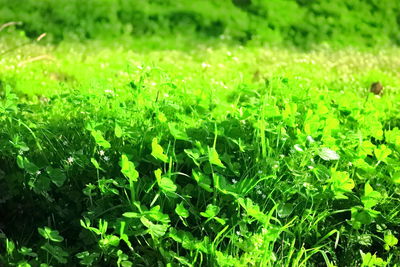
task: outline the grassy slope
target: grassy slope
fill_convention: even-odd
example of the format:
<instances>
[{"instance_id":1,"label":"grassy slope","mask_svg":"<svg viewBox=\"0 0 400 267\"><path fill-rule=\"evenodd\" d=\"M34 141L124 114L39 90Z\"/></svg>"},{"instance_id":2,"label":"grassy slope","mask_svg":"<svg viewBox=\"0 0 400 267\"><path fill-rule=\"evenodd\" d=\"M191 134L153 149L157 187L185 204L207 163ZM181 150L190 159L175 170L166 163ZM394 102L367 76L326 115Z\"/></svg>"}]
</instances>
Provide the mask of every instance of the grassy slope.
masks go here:
<instances>
[{"instance_id":1,"label":"grassy slope","mask_svg":"<svg viewBox=\"0 0 400 267\"><path fill-rule=\"evenodd\" d=\"M35 203L42 209L38 214L26 206L21 209L28 217L12 214L6 218L21 221L16 225L6 224L6 235L40 254L40 239L35 228L48 225L57 230L70 242L61 244L71 255L84 250L102 252L100 258L117 261L114 247L98 246L78 224L83 215L97 225L99 217L107 220L111 226L108 233L118 235L120 219L137 226L141 222L121 216L123 212L136 210L129 205L129 187L122 178L118 165L122 153L127 154L140 173L136 191L138 199L144 206L161 205L161 212L170 215L172 227L192 233L207 249L184 249L170 231L158 237L148 234L136 237L133 232L128 232L136 254L121 246L135 264L154 264L151 259L178 262L177 254L195 264L239 264L231 256L244 264L267 265L330 262L339 266L357 266L362 262L360 251L375 253L392 264L400 261L398 246L384 250L385 236L399 235L399 141L393 128L399 126L399 49L395 48L382 51L362 51L351 49L335 51L324 49L307 52L272 48L213 45L200 45L187 49L142 49L146 42L138 43L131 47L88 42L84 44L62 43L58 46L30 45L0 58L0 77L3 92L7 84L20 98L15 108L3 109L0 118L2 125L0 147L2 152L0 168L6 173L6 211L14 210L16 202ZM19 171L15 160L23 147L29 147L22 155L43 171L50 165L66 174L67 179L61 187L38 182L41 178L28 168ZM169 197L159 186L152 187L154 171L159 168L178 185L177 191L191 214L186 221L174 214L175 206L182 200ZM211 176L224 176L229 186L209 192L195 183L193 170ZM151 156L151 142L156 136L173 163L165 164ZM220 206L219 216L226 221L225 226L213 220L206 222L199 214L210 204ZM112 146L106 150L107 162L99 153L102 142L95 144L90 126L100 131ZM370 95L366 102L368 87L373 81L382 81L386 93L380 98ZM321 147L328 147L340 154L340 160L325 161L319 155ZM377 202L370 207L365 200L366 183L380 193ZM220 168L207 151L214 146L226 168ZM249 197L264 213L260 214L250 211ZM248 181L249 191L236 187L235 181ZM97 172L90 160L95 157L104 171ZM81 193L87 184L93 184L93 195ZM2 39L0 49L19 41ZM116 123L123 129L122 136L114 134ZM201 155L196 161L185 149ZM386 148L391 148L389 157L380 156ZM215 241L212 245L203 240L204 235ZM272 223L264 217L271 209ZM315 144L307 141L308 134L315 139ZM77 239L81 231L80 239L85 241L85 249ZM74 158L72 165L67 162L68 156ZM203 253L205 257L197 257L195 251ZM239 194L234 197L223 189ZM29 60L44 55L39 61ZM368 212L367 206L379 213ZM74 208L64 208L66 203ZM298 144L302 151L295 150Z\"/></svg>"}]
</instances>

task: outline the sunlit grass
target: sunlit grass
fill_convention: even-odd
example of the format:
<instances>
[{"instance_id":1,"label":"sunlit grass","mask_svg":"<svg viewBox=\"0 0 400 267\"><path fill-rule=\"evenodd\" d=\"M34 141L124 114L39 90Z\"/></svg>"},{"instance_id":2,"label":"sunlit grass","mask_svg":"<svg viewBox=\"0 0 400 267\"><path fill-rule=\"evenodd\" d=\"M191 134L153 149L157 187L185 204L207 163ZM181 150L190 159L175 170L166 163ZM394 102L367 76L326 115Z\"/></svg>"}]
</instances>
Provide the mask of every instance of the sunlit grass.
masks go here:
<instances>
[{"instance_id":1,"label":"sunlit grass","mask_svg":"<svg viewBox=\"0 0 400 267\"><path fill-rule=\"evenodd\" d=\"M93 41L82 44L65 42L55 46L32 42L0 56L0 153L0 187L6 189L3 199L7 215L1 241L6 251L1 253L0 262L11 264L70 264L134 266L178 265L191 266L316 266L323 263L329 266L394 266L400 259L397 241L399 234L399 126L400 50L396 48L381 50L334 49L324 48L308 51L267 47L246 47L208 43L180 49L167 49L169 40L157 49L143 49L147 42L141 40L136 42L108 44ZM14 48L27 40L7 36L1 39L0 52ZM370 84L378 81L384 85L384 95L369 94Z\"/></svg>"}]
</instances>

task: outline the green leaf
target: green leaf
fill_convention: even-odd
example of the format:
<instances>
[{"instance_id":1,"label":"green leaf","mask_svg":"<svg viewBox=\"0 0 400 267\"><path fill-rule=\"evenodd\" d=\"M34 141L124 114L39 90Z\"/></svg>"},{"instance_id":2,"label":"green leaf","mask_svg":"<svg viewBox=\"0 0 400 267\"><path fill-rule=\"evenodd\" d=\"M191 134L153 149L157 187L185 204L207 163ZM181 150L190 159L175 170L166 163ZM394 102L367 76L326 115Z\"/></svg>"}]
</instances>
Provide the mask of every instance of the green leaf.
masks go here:
<instances>
[{"instance_id":1,"label":"green leaf","mask_svg":"<svg viewBox=\"0 0 400 267\"><path fill-rule=\"evenodd\" d=\"M365 254L361 251L362 261L361 267L369 267L382 266L382 267L386 266L386 262L381 258L376 256L375 254L373 255L369 252Z\"/></svg>"},{"instance_id":2,"label":"green leaf","mask_svg":"<svg viewBox=\"0 0 400 267\"><path fill-rule=\"evenodd\" d=\"M181 204L177 204L175 210L176 214L177 214L182 217L185 218L189 217L189 211L184 207L183 203L179 203Z\"/></svg>"},{"instance_id":3,"label":"green leaf","mask_svg":"<svg viewBox=\"0 0 400 267\"><path fill-rule=\"evenodd\" d=\"M387 131L385 131L385 141L389 143L393 144L398 147L400 147L400 131L398 127L396 127L391 130Z\"/></svg>"},{"instance_id":4,"label":"green leaf","mask_svg":"<svg viewBox=\"0 0 400 267\"><path fill-rule=\"evenodd\" d=\"M33 175L37 173L38 170L39 172L39 167L34 164L35 163L30 162L27 158L23 157L23 163L22 165L26 172L28 172L28 173Z\"/></svg>"},{"instance_id":5,"label":"green leaf","mask_svg":"<svg viewBox=\"0 0 400 267\"><path fill-rule=\"evenodd\" d=\"M163 177L159 183L160 188L164 191L171 192L175 192L177 188L177 187L171 179L166 177Z\"/></svg>"},{"instance_id":6,"label":"green leaf","mask_svg":"<svg viewBox=\"0 0 400 267\"><path fill-rule=\"evenodd\" d=\"M46 192L50 190L50 180L47 176L43 175L41 175L35 180L31 180L30 179L29 184L33 189L36 193L41 193Z\"/></svg>"},{"instance_id":7,"label":"green leaf","mask_svg":"<svg viewBox=\"0 0 400 267\"><path fill-rule=\"evenodd\" d=\"M68 253L66 252L60 247L52 245L49 243L44 244L46 245L41 246L42 249L46 251L52 256L60 263L62 264L66 264L67 262Z\"/></svg>"},{"instance_id":8,"label":"green leaf","mask_svg":"<svg viewBox=\"0 0 400 267\"><path fill-rule=\"evenodd\" d=\"M372 222L372 218L368 211L363 210L359 211L355 209L356 210L352 210L352 218L356 221L362 224L367 225L365 224L370 224Z\"/></svg>"},{"instance_id":9,"label":"green leaf","mask_svg":"<svg viewBox=\"0 0 400 267\"><path fill-rule=\"evenodd\" d=\"M373 189L368 182L365 185L364 195L365 196L361 197L362 204L363 203L365 208L371 208L377 204L381 200L382 196L379 192L373 190Z\"/></svg>"},{"instance_id":10,"label":"green leaf","mask_svg":"<svg viewBox=\"0 0 400 267\"><path fill-rule=\"evenodd\" d=\"M117 138L121 138L123 133L122 129L121 128L118 124L116 124L114 129L114 133Z\"/></svg>"},{"instance_id":11,"label":"green leaf","mask_svg":"<svg viewBox=\"0 0 400 267\"><path fill-rule=\"evenodd\" d=\"M347 199L347 197L343 194L346 193L351 192L355 185L354 181L350 178L348 173L339 171L332 170L331 178L326 181L330 183L331 190L334 192L336 198L339 199Z\"/></svg>"},{"instance_id":12,"label":"green leaf","mask_svg":"<svg viewBox=\"0 0 400 267\"><path fill-rule=\"evenodd\" d=\"M154 207L149 211L147 212L143 212L147 215L152 219L158 222L163 222L161 223L166 224L170 223L170 220L168 215L163 213L160 211L161 209L159 205L158 205Z\"/></svg>"},{"instance_id":13,"label":"green leaf","mask_svg":"<svg viewBox=\"0 0 400 267\"><path fill-rule=\"evenodd\" d=\"M96 130L92 130L91 133L92 136L94 137L96 144L106 149L107 149L111 148L111 144L107 141L104 138L101 132L102 131Z\"/></svg>"},{"instance_id":14,"label":"green leaf","mask_svg":"<svg viewBox=\"0 0 400 267\"><path fill-rule=\"evenodd\" d=\"M390 150L386 145L382 145L377 148L374 149L374 152L375 156L379 162L380 161L385 162L386 159L392 152L391 148Z\"/></svg>"},{"instance_id":15,"label":"green leaf","mask_svg":"<svg viewBox=\"0 0 400 267\"><path fill-rule=\"evenodd\" d=\"M31 267L31 265L26 261L21 261L23 262L18 262L18 263L17 267Z\"/></svg>"},{"instance_id":16,"label":"green leaf","mask_svg":"<svg viewBox=\"0 0 400 267\"><path fill-rule=\"evenodd\" d=\"M211 218L214 217L219 213L220 209L219 207L211 204L208 204L205 212L200 212L200 215L207 218Z\"/></svg>"},{"instance_id":17,"label":"green leaf","mask_svg":"<svg viewBox=\"0 0 400 267\"><path fill-rule=\"evenodd\" d=\"M168 228L168 225L160 224L155 224L153 223L145 217L144 216L140 218L140 219L143 225L147 227L148 231L153 238L159 238L165 235L166 232Z\"/></svg>"},{"instance_id":18,"label":"green leaf","mask_svg":"<svg viewBox=\"0 0 400 267\"><path fill-rule=\"evenodd\" d=\"M184 149L184 151L189 158L191 158L196 165L196 166L200 167L200 163L198 161L201 155L199 150L195 149Z\"/></svg>"},{"instance_id":19,"label":"green leaf","mask_svg":"<svg viewBox=\"0 0 400 267\"><path fill-rule=\"evenodd\" d=\"M225 225L226 221L224 219L217 217L213 217L214 221L215 220L222 225Z\"/></svg>"},{"instance_id":20,"label":"green leaf","mask_svg":"<svg viewBox=\"0 0 400 267\"><path fill-rule=\"evenodd\" d=\"M253 217L260 222L264 224L269 224L269 216L263 213L258 205L253 203L253 201L249 198L244 199L242 198L238 198L238 202L246 211L246 212L248 215ZM276 206L269 212L271 213L277 206Z\"/></svg>"},{"instance_id":21,"label":"green leaf","mask_svg":"<svg viewBox=\"0 0 400 267\"><path fill-rule=\"evenodd\" d=\"M31 251L33 250L31 248L23 247L25 246L21 247L21 249L19 250L22 255L27 256L33 257L37 257L37 254Z\"/></svg>"},{"instance_id":22,"label":"green leaf","mask_svg":"<svg viewBox=\"0 0 400 267\"><path fill-rule=\"evenodd\" d=\"M398 240L391 232L386 232L384 238L385 244L384 246L385 250L390 250L390 248L395 246L396 244L397 246Z\"/></svg>"},{"instance_id":23,"label":"green leaf","mask_svg":"<svg viewBox=\"0 0 400 267\"><path fill-rule=\"evenodd\" d=\"M168 162L168 156L164 154L164 150L163 149L158 143L157 138L153 138L152 143L152 151L151 155L155 158L160 160L166 163Z\"/></svg>"},{"instance_id":24,"label":"green leaf","mask_svg":"<svg viewBox=\"0 0 400 267\"><path fill-rule=\"evenodd\" d=\"M118 247L120 240L117 236L113 235L107 235L102 239L100 241L100 245L106 247L110 246L117 247Z\"/></svg>"},{"instance_id":25,"label":"green leaf","mask_svg":"<svg viewBox=\"0 0 400 267\"><path fill-rule=\"evenodd\" d=\"M175 192L177 188L177 187L171 179L166 177L162 177L161 174L161 169L158 169L154 171L157 182L161 190L169 192Z\"/></svg>"},{"instance_id":26,"label":"green leaf","mask_svg":"<svg viewBox=\"0 0 400 267\"><path fill-rule=\"evenodd\" d=\"M94 261L96 260L99 255L98 253L89 253L88 251L84 251L77 254L76 255L77 258L80 259L80 264L83 265L88 266L92 266Z\"/></svg>"},{"instance_id":27,"label":"green leaf","mask_svg":"<svg viewBox=\"0 0 400 267\"><path fill-rule=\"evenodd\" d=\"M136 182L138 179L139 175L134 166L133 162L129 161L128 157L124 154L122 154L121 159L121 172L128 178L132 181Z\"/></svg>"},{"instance_id":28,"label":"green leaf","mask_svg":"<svg viewBox=\"0 0 400 267\"><path fill-rule=\"evenodd\" d=\"M279 205L278 210L277 208L278 215L280 218L284 218L289 216L292 212L294 207L293 208L293 204L289 203L284 203L286 204Z\"/></svg>"},{"instance_id":29,"label":"green leaf","mask_svg":"<svg viewBox=\"0 0 400 267\"><path fill-rule=\"evenodd\" d=\"M130 261L121 261L121 267L132 267L133 265L134 264Z\"/></svg>"},{"instance_id":30,"label":"green leaf","mask_svg":"<svg viewBox=\"0 0 400 267\"><path fill-rule=\"evenodd\" d=\"M157 181L157 183L161 182L162 176L161 177L162 172L161 169L158 169L154 171L155 176Z\"/></svg>"},{"instance_id":31,"label":"green leaf","mask_svg":"<svg viewBox=\"0 0 400 267\"><path fill-rule=\"evenodd\" d=\"M377 147L369 141L367 140L368 141L363 141L359 147L359 151L358 153L360 157L364 157L368 155L372 156L373 154L373 150Z\"/></svg>"},{"instance_id":32,"label":"green leaf","mask_svg":"<svg viewBox=\"0 0 400 267\"><path fill-rule=\"evenodd\" d=\"M333 130L338 129L340 125L340 124L339 120L333 117L328 117L325 122L325 125L324 132L328 134L329 133Z\"/></svg>"},{"instance_id":33,"label":"green leaf","mask_svg":"<svg viewBox=\"0 0 400 267\"><path fill-rule=\"evenodd\" d=\"M127 212L123 213L123 216L129 218L140 218L142 215L138 213L132 212Z\"/></svg>"},{"instance_id":34,"label":"green leaf","mask_svg":"<svg viewBox=\"0 0 400 267\"><path fill-rule=\"evenodd\" d=\"M392 177L392 181L396 184L400 184L400 172L397 172L393 174Z\"/></svg>"},{"instance_id":35,"label":"green leaf","mask_svg":"<svg viewBox=\"0 0 400 267\"><path fill-rule=\"evenodd\" d=\"M49 175L51 182L53 182L57 187L61 187L64 183L66 179L66 175L65 174L61 169L57 169L50 167L49 166L46 170L48 175Z\"/></svg>"},{"instance_id":36,"label":"green leaf","mask_svg":"<svg viewBox=\"0 0 400 267\"><path fill-rule=\"evenodd\" d=\"M215 148L209 148L208 154L210 163L214 165L218 166L222 168L226 168L225 167L221 161L219 157L218 153Z\"/></svg>"},{"instance_id":37,"label":"green leaf","mask_svg":"<svg viewBox=\"0 0 400 267\"><path fill-rule=\"evenodd\" d=\"M100 165L99 164L95 158L91 158L91 162L95 167L96 169L100 169Z\"/></svg>"},{"instance_id":38,"label":"green leaf","mask_svg":"<svg viewBox=\"0 0 400 267\"><path fill-rule=\"evenodd\" d=\"M367 163L364 159L360 158L353 161L353 165L363 170L368 173L373 173L375 170L375 168Z\"/></svg>"},{"instance_id":39,"label":"green leaf","mask_svg":"<svg viewBox=\"0 0 400 267\"><path fill-rule=\"evenodd\" d=\"M189 138L185 131L183 131L178 128L176 123L168 123L168 127L172 136L176 139L179 140L183 140L188 141L189 139Z\"/></svg>"},{"instance_id":40,"label":"green leaf","mask_svg":"<svg viewBox=\"0 0 400 267\"><path fill-rule=\"evenodd\" d=\"M7 237L6 239L6 247L7 255L12 256L13 253L15 249L15 244L11 239L10 241Z\"/></svg>"},{"instance_id":41,"label":"green leaf","mask_svg":"<svg viewBox=\"0 0 400 267\"><path fill-rule=\"evenodd\" d=\"M212 188L211 187L211 181L210 177L209 177L201 172L196 172L194 169L192 172L193 177L196 181L200 187L209 192L213 192Z\"/></svg>"},{"instance_id":42,"label":"green leaf","mask_svg":"<svg viewBox=\"0 0 400 267\"><path fill-rule=\"evenodd\" d=\"M56 230L52 230L52 229L48 227L43 227L45 228L38 228L38 231L45 239L50 240L56 242L61 242L64 240L62 236L60 236L58 231Z\"/></svg>"},{"instance_id":43,"label":"green leaf","mask_svg":"<svg viewBox=\"0 0 400 267\"><path fill-rule=\"evenodd\" d=\"M20 155L18 155L17 158L17 164L19 168L24 169L24 158Z\"/></svg>"}]
</instances>

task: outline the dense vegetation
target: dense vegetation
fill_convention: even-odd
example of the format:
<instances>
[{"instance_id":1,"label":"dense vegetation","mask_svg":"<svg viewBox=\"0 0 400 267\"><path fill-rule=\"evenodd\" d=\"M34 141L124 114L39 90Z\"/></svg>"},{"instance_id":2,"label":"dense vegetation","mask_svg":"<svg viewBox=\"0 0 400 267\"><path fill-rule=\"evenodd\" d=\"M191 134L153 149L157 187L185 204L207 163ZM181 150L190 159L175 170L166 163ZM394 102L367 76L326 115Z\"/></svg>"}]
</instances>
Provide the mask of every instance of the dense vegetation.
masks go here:
<instances>
[{"instance_id":1,"label":"dense vegetation","mask_svg":"<svg viewBox=\"0 0 400 267\"><path fill-rule=\"evenodd\" d=\"M12 2L0 0L0 26L11 21L24 23L0 28L0 266L369 266L400 266L400 214L400 75L400 48L390 45L397 44L400 31L396 15L400 9L397 1L198 1L177 1L23 0ZM383 92L370 93L370 85L378 80L383 86ZM342 49L319 46L307 51L292 48L309 48L323 42Z\"/></svg>"},{"instance_id":2,"label":"dense vegetation","mask_svg":"<svg viewBox=\"0 0 400 267\"><path fill-rule=\"evenodd\" d=\"M173 35L194 36L200 39L212 37L244 43L290 44L303 48L307 48L315 44L326 43L339 46L380 46L400 43L400 1L388 0L276 0L272 1L260 0L152 0L56 0L20 0L16 1L0 0L0 20L22 22L19 28L24 30L28 36L35 37L44 32L52 34L50 40L57 42L66 38L75 40L99 38L112 39L121 36L133 36L154 35L169 36Z\"/></svg>"}]
</instances>

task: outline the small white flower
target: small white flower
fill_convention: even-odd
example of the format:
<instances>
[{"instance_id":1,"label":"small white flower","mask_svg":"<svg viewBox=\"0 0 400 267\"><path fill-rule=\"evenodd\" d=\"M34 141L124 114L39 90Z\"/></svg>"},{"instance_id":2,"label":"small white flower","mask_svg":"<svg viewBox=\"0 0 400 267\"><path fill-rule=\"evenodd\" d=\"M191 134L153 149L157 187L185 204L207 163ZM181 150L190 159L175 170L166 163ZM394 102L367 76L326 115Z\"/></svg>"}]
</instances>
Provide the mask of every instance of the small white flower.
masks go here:
<instances>
[{"instance_id":1,"label":"small white flower","mask_svg":"<svg viewBox=\"0 0 400 267\"><path fill-rule=\"evenodd\" d=\"M264 171L260 170L259 169L258 174L262 174L263 172Z\"/></svg>"},{"instance_id":2,"label":"small white flower","mask_svg":"<svg viewBox=\"0 0 400 267\"><path fill-rule=\"evenodd\" d=\"M286 156L284 154L280 154L280 158L284 158Z\"/></svg>"},{"instance_id":3,"label":"small white flower","mask_svg":"<svg viewBox=\"0 0 400 267\"><path fill-rule=\"evenodd\" d=\"M36 175L40 175L41 173L41 171L39 169L36 173Z\"/></svg>"},{"instance_id":4,"label":"small white flower","mask_svg":"<svg viewBox=\"0 0 400 267\"><path fill-rule=\"evenodd\" d=\"M24 151L23 150L19 150L18 154L21 155L23 155Z\"/></svg>"},{"instance_id":5,"label":"small white flower","mask_svg":"<svg viewBox=\"0 0 400 267\"><path fill-rule=\"evenodd\" d=\"M100 156L104 156L105 152L102 150L100 150L99 153Z\"/></svg>"},{"instance_id":6,"label":"small white flower","mask_svg":"<svg viewBox=\"0 0 400 267\"><path fill-rule=\"evenodd\" d=\"M310 170L314 169L314 167L310 165L308 166L307 166Z\"/></svg>"},{"instance_id":7,"label":"small white flower","mask_svg":"<svg viewBox=\"0 0 400 267\"><path fill-rule=\"evenodd\" d=\"M106 161L109 161L109 157L108 156L104 156L104 158L102 158Z\"/></svg>"},{"instance_id":8,"label":"small white flower","mask_svg":"<svg viewBox=\"0 0 400 267\"><path fill-rule=\"evenodd\" d=\"M349 162L348 165L349 167L353 166L352 162Z\"/></svg>"},{"instance_id":9,"label":"small white flower","mask_svg":"<svg viewBox=\"0 0 400 267\"><path fill-rule=\"evenodd\" d=\"M255 187L256 189L260 189L260 185L257 184Z\"/></svg>"},{"instance_id":10,"label":"small white flower","mask_svg":"<svg viewBox=\"0 0 400 267\"><path fill-rule=\"evenodd\" d=\"M136 67L141 70L143 69L143 67L139 65Z\"/></svg>"},{"instance_id":11,"label":"small white flower","mask_svg":"<svg viewBox=\"0 0 400 267\"><path fill-rule=\"evenodd\" d=\"M158 84L156 82L152 82L151 84L152 86L156 86Z\"/></svg>"},{"instance_id":12,"label":"small white flower","mask_svg":"<svg viewBox=\"0 0 400 267\"><path fill-rule=\"evenodd\" d=\"M235 184L237 183L237 180L236 179L232 179L232 183Z\"/></svg>"},{"instance_id":13,"label":"small white flower","mask_svg":"<svg viewBox=\"0 0 400 267\"><path fill-rule=\"evenodd\" d=\"M309 187L311 185L309 183L305 182L303 184L304 187Z\"/></svg>"},{"instance_id":14,"label":"small white flower","mask_svg":"<svg viewBox=\"0 0 400 267\"><path fill-rule=\"evenodd\" d=\"M108 89L103 91L106 93L108 93L113 94L114 92L115 91L111 90Z\"/></svg>"},{"instance_id":15,"label":"small white flower","mask_svg":"<svg viewBox=\"0 0 400 267\"><path fill-rule=\"evenodd\" d=\"M300 146L299 144L295 144L294 147L294 149L300 152L303 152L303 150Z\"/></svg>"},{"instance_id":16,"label":"small white flower","mask_svg":"<svg viewBox=\"0 0 400 267\"><path fill-rule=\"evenodd\" d=\"M266 197L266 195L264 194L262 194L262 198L265 199Z\"/></svg>"},{"instance_id":17,"label":"small white flower","mask_svg":"<svg viewBox=\"0 0 400 267\"><path fill-rule=\"evenodd\" d=\"M236 231L236 233L239 237L241 235L240 231Z\"/></svg>"},{"instance_id":18,"label":"small white flower","mask_svg":"<svg viewBox=\"0 0 400 267\"><path fill-rule=\"evenodd\" d=\"M72 164L74 162L74 158L71 156L67 158L67 162L70 164Z\"/></svg>"},{"instance_id":19,"label":"small white flower","mask_svg":"<svg viewBox=\"0 0 400 267\"><path fill-rule=\"evenodd\" d=\"M260 195L262 194L262 191L261 190L257 190L256 193Z\"/></svg>"},{"instance_id":20,"label":"small white flower","mask_svg":"<svg viewBox=\"0 0 400 267\"><path fill-rule=\"evenodd\" d=\"M280 165L276 164L274 165L273 166L274 170L275 169L279 168L279 166Z\"/></svg>"},{"instance_id":21,"label":"small white flower","mask_svg":"<svg viewBox=\"0 0 400 267\"><path fill-rule=\"evenodd\" d=\"M212 66L211 65L205 62L204 62L200 65L204 68L208 68Z\"/></svg>"}]
</instances>

